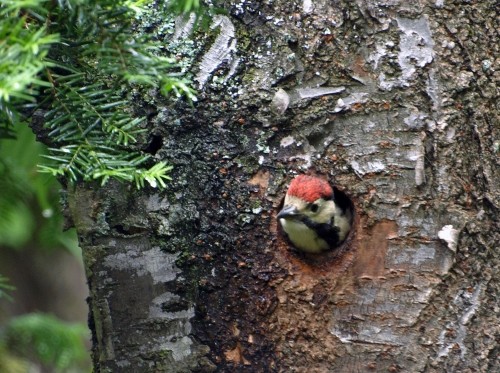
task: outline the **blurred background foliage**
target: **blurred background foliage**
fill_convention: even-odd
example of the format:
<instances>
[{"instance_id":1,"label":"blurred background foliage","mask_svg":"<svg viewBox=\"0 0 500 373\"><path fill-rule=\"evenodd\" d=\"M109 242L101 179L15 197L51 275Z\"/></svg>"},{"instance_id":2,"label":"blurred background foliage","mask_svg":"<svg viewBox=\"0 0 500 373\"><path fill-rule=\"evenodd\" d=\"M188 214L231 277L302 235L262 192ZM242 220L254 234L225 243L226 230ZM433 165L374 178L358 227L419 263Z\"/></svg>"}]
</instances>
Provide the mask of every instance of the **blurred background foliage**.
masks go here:
<instances>
[{"instance_id":1,"label":"blurred background foliage","mask_svg":"<svg viewBox=\"0 0 500 373\"><path fill-rule=\"evenodd\" d=\"M0 345L0 371L7 373L33 371L37 367L49 372L90 372L88 352L84 340L88 333L85 325L80 323L65 323L51 315L40 313L34 313L15 317L9 322L4 332L3 339Z\"/></svg>"},{"instance_id":2,"label":"blurred background foliage","mask_svg":"<svg viewBox=\"0 0 500 373\"><path fill-rule=\"evenodd\" d=\"M0 148L0 208L0 245L14 249L19 249L26 245L29 240L35 240L41 249L50 250L61 246L78 256L79 250L74 231L62 231L63 218L59 211L59 185L56 179L50 175L37 172L37 166L43 161L42 156L47 153L45 146L37 142L30 128L24 125L19 125L12 130L15 135L15 139L3 139Z\"/></svg>"},{"instance_id":3,"label":"blurred background foliage","mask_svg":"<svg viewBox=\"0 0 500 373\"><path fill-rule=\"evenodd\" d=\"M35 141L35 137L28 125L18 125L12 129L12 139L0 139L0 373L49 372L90 372L89 340L90 333L86 325L86 287L80 251L74 229L63 232L63 217L60 210L60 185L52 175L39 173L37 167L47 150L45 146Z\"/></svg>"}]
</instances>

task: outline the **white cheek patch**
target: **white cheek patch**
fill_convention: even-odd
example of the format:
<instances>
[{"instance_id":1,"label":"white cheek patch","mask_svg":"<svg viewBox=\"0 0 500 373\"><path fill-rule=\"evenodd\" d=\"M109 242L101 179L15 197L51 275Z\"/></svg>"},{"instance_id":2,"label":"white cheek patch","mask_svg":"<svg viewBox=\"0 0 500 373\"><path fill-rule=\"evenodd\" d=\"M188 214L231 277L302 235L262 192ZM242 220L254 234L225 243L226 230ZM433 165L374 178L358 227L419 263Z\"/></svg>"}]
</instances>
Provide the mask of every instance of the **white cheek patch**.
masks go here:
<instances>
[{"instance_id":1,"label":"white cheek patch","mask_svg":"<svg viewBox=\"0 0 500 373\"><path fill-rule=\"evenodd\" d=\"M299 221L290 220L286 219L280 219L280 222L284 230L295 247L303 251L313 253L317 253L329 249L329 246L327 242L319 237L316 232L312 230L303 223Z\"/></svg>"}]
</instances>

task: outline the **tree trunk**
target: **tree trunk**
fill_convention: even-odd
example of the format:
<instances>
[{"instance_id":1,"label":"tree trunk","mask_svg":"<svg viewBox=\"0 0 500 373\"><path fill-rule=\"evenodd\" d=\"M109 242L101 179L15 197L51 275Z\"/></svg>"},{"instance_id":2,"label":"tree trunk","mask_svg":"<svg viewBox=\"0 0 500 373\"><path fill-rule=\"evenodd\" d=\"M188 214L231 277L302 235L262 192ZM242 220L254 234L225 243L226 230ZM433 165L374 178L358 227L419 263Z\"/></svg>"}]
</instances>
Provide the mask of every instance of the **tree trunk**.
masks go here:
<instances>
[{"instance_id":1,"label":"tree trunk","mask_svg":"<svg viewBox=\"0 0 500 373\"><path fill-rule=\"evenodd\" d=\"M150 114L151 152L175 166L167 190L136 190L131 186L110 183L104 189L84 183L68 190L68 205L82 245L89 284L95 370L121 372L435 372L500 371L498 298L500 181L498 162L500 143L498 113L499 52L498 33L500 26L494 1L321 1L255 0L226 4L230 14L216 16L195 70L200 100L194 107L168 105L158 95L136 104ZM290 180L299 173L320 174L351 199L355 207L355 225L343 247L323 254L306 256L295 253L280 232L275 217ZM186 25L179 22L177 36Z\"/></svg>"}]
</instances>

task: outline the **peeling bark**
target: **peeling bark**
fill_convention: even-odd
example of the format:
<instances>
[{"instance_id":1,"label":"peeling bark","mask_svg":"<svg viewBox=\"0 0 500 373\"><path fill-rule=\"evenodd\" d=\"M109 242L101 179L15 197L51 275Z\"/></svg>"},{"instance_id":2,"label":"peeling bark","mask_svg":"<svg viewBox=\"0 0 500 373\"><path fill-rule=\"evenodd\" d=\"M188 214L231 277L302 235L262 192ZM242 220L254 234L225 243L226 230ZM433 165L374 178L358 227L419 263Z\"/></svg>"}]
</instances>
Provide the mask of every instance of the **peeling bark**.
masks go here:
<instances>
[{"instance_id":1,"label":"peeling bark","mask_svg":"<svg viewBox=\"0 0 500 373\"><path fill-rule=\"evenodd\" d=\"M69 204L84 253L91 294L89 302L94 333L94 358L96 371L144 372L363 372L367 371L436 372L499 371L498 255L500 198L498 94L499 70L498 19L494 2L403 1L241 1L228 5L229 14L213 20L219 34L201 57L197 78L202 89L197 107L167 106L159 97L153 98L157 111L150 121L151 132L163 138L156 156L175 164L173 180L166 191L140 191L115 183L105 190L83 184L70 191ZM321 174L352 199L356 214L354 230L340 249L311 257L294 253L280 234L275 217L289 182L296 173Z\"/></svg>"}]
</instances>

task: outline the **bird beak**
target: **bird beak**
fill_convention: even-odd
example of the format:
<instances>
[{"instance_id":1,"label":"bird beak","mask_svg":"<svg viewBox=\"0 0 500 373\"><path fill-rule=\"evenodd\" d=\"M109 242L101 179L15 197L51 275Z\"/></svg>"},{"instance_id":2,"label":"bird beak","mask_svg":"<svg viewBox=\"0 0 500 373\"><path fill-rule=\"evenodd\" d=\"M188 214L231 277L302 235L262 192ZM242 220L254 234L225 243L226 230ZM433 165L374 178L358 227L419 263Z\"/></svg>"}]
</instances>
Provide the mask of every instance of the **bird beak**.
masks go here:
<instances>
[{"instance_id":1,"label":"bird beak","mask_svg":"<svg viewBox=\"0 0 500 373\"><path fill-rule=\"evenodd\" d=\"M284 218L284 219L293 217L298 215L299 214L297 209L295 206L289 205L285 205L282 210L278 213L277 218L279 219Z\"/></svg>"}]
</instances>

